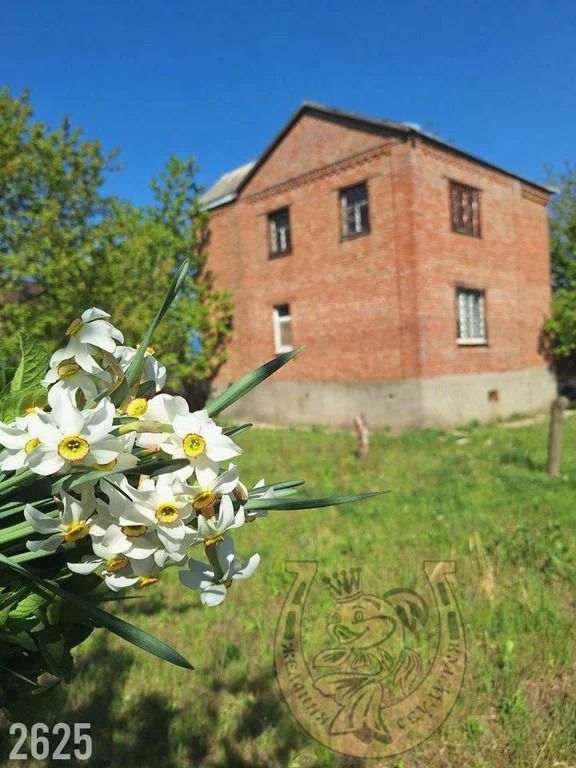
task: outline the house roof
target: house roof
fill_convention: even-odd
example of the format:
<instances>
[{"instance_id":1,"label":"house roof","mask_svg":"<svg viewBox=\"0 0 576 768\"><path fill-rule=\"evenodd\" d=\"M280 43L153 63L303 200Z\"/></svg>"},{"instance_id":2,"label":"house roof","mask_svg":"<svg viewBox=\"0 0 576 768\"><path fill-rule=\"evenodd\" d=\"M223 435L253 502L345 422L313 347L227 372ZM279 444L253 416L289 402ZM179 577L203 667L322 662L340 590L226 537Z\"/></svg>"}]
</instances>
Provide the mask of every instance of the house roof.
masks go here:
<instances>
[{"instance_id":1,"label":"house roof","mask_svg":"<svg viewBox=\"0 0 576 768\"><path fill-rule=\"evenodd\" d=\"M415 124L368 117L311 102L306 100L292 116L256 161L247 164L223 175L208 191L201 199L205 209L208 210L233 201L254 176L274 150L292 128L305 114L331 120L350 127L377 133L388 134L392 132L408 137L417 136L433 144L439 145L453 153L464 157L549 193L557 191L552 188L524 177L480 158L428 133Z\"/></svg>"},{"instance_id":2,"label":"house roof","mask_svg":"<svg viewBox=\"0 0 576 768\"><path fill-rule=\"evenodd\" d=\"M254 161L226 173L218 179L216 183L202 196L201 201L205 210L217 207L233 200L236 196L238 188L245 178L255 165Z\"/></svg>"}]
</instances>

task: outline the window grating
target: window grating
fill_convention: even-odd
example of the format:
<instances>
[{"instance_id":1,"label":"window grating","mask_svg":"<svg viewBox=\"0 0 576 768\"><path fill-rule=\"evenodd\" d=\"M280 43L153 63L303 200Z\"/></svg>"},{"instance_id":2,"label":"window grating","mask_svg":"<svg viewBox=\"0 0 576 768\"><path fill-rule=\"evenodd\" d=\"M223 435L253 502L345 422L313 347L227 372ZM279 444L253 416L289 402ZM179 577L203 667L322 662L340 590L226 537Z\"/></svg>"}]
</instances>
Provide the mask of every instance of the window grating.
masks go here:
<instances>
[{"instance_id":1,"label":"window grating","mask_svg":"<svg viewBox=\"0 0 576 768\"><path fill-rule=\"evenodd\" d=\"M367 189L365 182L340 190L341 219L341 225L342 237L345 238L367 233L369 232L369 213Z\"/></svg>"},{"instance_id":2,"label":"window grating","mask_svg":"<svg viewBox=\"0 0 576 768\"><path fill-rule=\"evenodd\" d=\"M450 202L452 230L458 233L465 234L476 237L480 237L480 226L479 199L478 190L458 182L450 181Z\"/></svg>"},{"instance_id":3,"label":"window grating","mask_svg":"<svg viewBox=\"0 0 576 768\"><path fill-rule=\"evenodd\" d=\"M291 239L289 209L285 208L268 214L270 246L270 257L274 258L291 253Z\"/></svg>"},{"instance_id":4,"label":"window grating","mask_svg":"<svg viewBox=\"0 0 576 768\"><path fill-rule=\"evenodd\" d=\"M458 332L458 343L465 344L486 343L485 293L481 290L474 290L462 288L457 288L457 310Z\"/></svg>"}]
</instances>

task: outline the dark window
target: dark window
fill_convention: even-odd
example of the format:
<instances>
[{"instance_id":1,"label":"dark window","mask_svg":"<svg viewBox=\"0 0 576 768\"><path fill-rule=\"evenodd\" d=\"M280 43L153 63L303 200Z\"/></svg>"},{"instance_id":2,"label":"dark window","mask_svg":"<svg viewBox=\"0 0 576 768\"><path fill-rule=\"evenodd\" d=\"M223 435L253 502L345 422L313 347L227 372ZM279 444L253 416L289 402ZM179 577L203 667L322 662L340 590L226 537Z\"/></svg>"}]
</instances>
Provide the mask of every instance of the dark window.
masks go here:
<instances>
[{"instance_id":1,"label":"dark window","mask_svg":"<svg viewBox=\"0 0 576 768\"><path fill-rule=\"evenodd\" d=\"M282 256L291 253L290 221L288 207L280 210L273 212L268 215L270 242L270 255L272 258Z\"/></svg>"},{"instance_id":2,"label":"dark window","mask_svg":"<svg viewBox=\"0 0 576 768\"><path fill-rule=\"evenodd\" d=\"M479 201L478 189L456 182L450 180L450 202L452 231L476 237L480 237L480 224Z\"/></svg>"},{"instance_id":3,"label":"dark window","mask_svg":"<svg viewBox=\"0 0 576 768\"><path fill-rule=\"evenodd\" d=\"M457 300L458 343L463 345L470 344L485 344L487 339L486 328L485 297L485 292L482 290L475 290L464 288L456 288Z\"/></svg>"},{"instance_id":4,"label":"dark window","mask_svg":"<svg viewBox=\"0 0 576 768\"><path fill-rule=\"evenodd\" d=\"M341 217L341 229L343 238L364 234L369 232L369 213L367 189L365 182L340 190Z\"/></svg>"}]
</instances>

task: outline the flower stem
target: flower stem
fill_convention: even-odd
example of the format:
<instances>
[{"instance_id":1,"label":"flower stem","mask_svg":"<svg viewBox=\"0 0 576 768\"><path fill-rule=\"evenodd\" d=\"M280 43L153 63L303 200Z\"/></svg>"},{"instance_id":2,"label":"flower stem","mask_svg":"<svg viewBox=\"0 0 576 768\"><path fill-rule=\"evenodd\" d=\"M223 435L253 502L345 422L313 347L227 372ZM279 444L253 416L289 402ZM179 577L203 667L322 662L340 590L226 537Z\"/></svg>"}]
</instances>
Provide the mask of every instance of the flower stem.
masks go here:
<instances>
[{"instance_id":1,"label":"flower stem","mask_svg":"<svg viewBox=\"0 0 576 768\"><path fill-rule=\"evenodd\" d=\"M205 547L205 552L208 559L213 569L215 582L220 582L224 575L222 568L218 559L216 548L218 547L218 543Z\"/></svg>"}]
</instances>

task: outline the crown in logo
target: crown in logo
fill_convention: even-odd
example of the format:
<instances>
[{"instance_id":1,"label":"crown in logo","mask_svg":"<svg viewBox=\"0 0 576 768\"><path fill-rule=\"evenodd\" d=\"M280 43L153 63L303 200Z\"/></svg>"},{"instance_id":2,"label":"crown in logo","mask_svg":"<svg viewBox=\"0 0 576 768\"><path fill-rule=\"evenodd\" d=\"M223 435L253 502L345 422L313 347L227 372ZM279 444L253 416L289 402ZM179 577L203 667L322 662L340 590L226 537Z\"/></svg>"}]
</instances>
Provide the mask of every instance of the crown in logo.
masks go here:
<instances>
[{"instance_id":1,"label":"crown in logo","mask_svg":"<svg viewBox=\"0 0 576 768\"><path fill-rule=\"evenodd\" d=\"M338 601L345 601L353 599L357 597L362 593L361 584L361 568L358 567L333 573L331 578L325 575L322 580L329 588L334 599Z\"/></svg>"}]
</instances>

